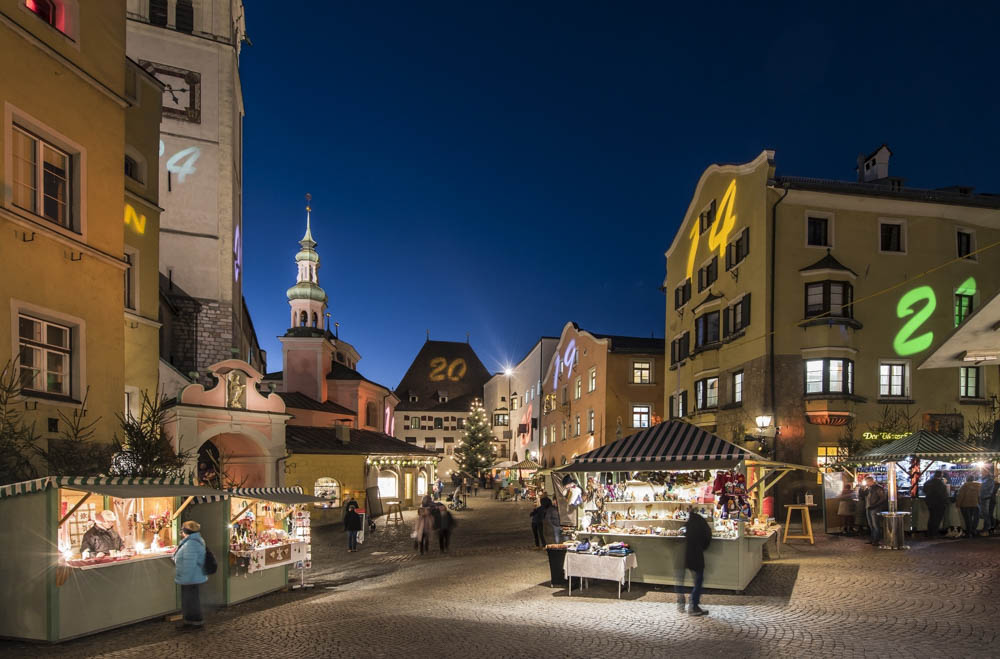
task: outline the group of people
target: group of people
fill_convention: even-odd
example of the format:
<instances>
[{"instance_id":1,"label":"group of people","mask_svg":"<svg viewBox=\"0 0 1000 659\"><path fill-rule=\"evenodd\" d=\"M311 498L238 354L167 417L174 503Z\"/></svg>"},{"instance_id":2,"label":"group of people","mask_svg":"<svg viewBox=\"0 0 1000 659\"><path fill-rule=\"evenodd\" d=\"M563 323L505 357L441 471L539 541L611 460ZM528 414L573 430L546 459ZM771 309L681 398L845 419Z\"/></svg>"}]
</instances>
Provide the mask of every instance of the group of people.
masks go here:
<instances>
[{"instance_id":1,"label":"group of people","mask_svg":"<svg viewBox=\"0 0 1000 659\"><path fill-rule=\"evenodd\" d=\"M417 517L412 535L414 542L414 549L419 551L421 555L429 551L430 538L432 531L436 534L440 553L449 553L451 536L453 530L456 526L455 518L444 504L433 501L430 496L424 496L420 507L417 511Z\"/></svg>"}]
</instances>

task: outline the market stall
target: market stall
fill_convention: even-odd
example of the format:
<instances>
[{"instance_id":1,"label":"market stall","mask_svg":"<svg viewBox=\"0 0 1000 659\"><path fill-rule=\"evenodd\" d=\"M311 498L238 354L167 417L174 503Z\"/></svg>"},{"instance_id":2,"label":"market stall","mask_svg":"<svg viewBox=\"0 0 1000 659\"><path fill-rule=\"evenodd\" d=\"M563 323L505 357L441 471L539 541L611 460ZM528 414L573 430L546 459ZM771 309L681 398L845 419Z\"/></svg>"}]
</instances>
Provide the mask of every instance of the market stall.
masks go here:
<instances>
[{"instance_id":1,"label":"market stall","mask_svg":"<svg viewBox=\"0 0 1000 659\"><path fill-rule=\"evenodd\" d=\"M869 475L886 488L895 511L908 513L907 529L913 531L927 531L928 511L923 494L923 485L937 471L942 471L950 493L950 499L941 527L963 527L962 515L954 503L955 495L970 473L978 478L983 467L992 466L1000 459L1000 452L971 445L959 440L926 430L919 430L907 436L875 448L863 454L842 460L836 466L841 470L826 478L838 480L852 489L852 496L857 499L857 486ZM837 489L835 485L826 489Z\"/></svg>"},{"instance_id":2,"label":"market stall","mask_svg":"<svg viewBox=\"0 0 1000 659\"><path fill-rule=\"evenodd\" d=\"M173 552L177 544L181 514L197 496L223 494L218 490L194 485L190 479L51 476L0 487L0 546L4 547L0 571L0 635L6 637L57 642L179 611L179 591L174 582Z\"/></svg>"},{"instance_id":3,"label":"market stall","mask_svg":"<svg viewBox=\"0 0 1000 659\"><path fill-rule=\"evenodd\" d=\"M227 489L218 496L201 498L186 516L200 523L202 536L218 558L220 568L202 588L202 598L205 605L227 606L285 588L289 582L289 571L297 571L298 584L305 583L305 573L311 566L311 530L309 505L323 501L316 497L305 495L297 488L247 488Z\"/></svg>"},{"instance_id":4,"label":"market stall","mask_svg":"<svg viewBox=\"0 0 1000 659\"><path fill-rule=\"evenodd\" d=\"M680 421L671 421L657 425L580 456L552 474L552 485L563 523L573 528L572 534L597 546L624 541L639 559L631 577L638 582L673 585L683 578L684 526L692 509L702 515L713 530L713 541L706 552L705 587L743 591L760 570L764 543L775 534L777 527L769 516L759 514L765 491L791 470L809 468L767 461L696 426Z\"/></svg>"}]
</instances>

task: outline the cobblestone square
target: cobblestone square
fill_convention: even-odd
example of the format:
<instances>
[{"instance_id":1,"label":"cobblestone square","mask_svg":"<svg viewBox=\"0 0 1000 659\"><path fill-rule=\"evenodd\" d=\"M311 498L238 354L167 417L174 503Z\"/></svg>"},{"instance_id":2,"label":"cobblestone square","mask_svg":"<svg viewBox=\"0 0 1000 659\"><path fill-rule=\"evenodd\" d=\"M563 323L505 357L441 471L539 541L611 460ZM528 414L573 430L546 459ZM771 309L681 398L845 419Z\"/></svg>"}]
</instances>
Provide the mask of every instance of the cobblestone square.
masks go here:
<instances>
[{"instance_id":1,"label":"cobblestone square","mask_svg":"<svg viewBox=\"0 0 1000 659\"><path fill-rule=\"evenodd\" d=\"M278 593L210 614L206 630L179 633L171 622L152 621L53 646L0 642L0 655L7 657L280 657L608 657L963 657L996 655L997 579L1000 572L1000 539L913 541L911 551L895 552L876 550L857 539L820 535L816 545L783 545L780 558L769 561L744 595L710 590L702 600L711 615L695 619L677 612L670 589L636 584L618 600L612 582L591 582L590 589L567 598L565 589L549 588L545 553L530 548L529 504L495 502L481 494L470 511L459 513L452 554L443 557L435 549L423 558L413 553L409 537L410 512L403 527L379 528L356 555L346 553L344 535L328 527L314 532L314 589Z\"/></svg>"}]
</instances>

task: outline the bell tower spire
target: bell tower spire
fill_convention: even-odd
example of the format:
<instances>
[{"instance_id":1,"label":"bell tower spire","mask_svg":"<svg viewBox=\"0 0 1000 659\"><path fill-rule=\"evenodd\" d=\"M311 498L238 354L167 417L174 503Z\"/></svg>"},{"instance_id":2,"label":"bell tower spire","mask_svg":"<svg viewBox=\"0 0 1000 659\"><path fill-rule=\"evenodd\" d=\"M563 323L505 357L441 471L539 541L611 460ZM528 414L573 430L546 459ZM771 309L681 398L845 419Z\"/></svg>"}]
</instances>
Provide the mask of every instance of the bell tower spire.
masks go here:
<instances>
[{"instance_id":1,"label":"bell tower spire","mask_svg":"<svg viewBox=\"0 0 1000 659\"><path fill-rule=\"evenodd\" d=\"M291 309L291 328L309 327L322 331L328 297L324 290L319 286L318 275L320 264L319 254L315 249L317 245L311 233L311 195L306 193L306 231L299 243L301 248L295 257L297 268L297 280L295 285L287 290L287 295Z\"/></svg>"}]
</instances>

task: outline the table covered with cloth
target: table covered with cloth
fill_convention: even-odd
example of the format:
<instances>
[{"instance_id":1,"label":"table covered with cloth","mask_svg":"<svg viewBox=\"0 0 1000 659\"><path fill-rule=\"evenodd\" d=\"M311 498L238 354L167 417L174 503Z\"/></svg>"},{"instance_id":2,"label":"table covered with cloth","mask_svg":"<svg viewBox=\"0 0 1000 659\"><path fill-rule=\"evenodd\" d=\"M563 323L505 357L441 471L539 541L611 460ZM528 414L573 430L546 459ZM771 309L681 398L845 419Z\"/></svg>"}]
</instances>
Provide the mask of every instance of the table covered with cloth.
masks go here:
<instances>
[{"instance_id":1,"label":"table covered with cloth","mask_svg":"<svg viewBox=\"0 0 1000 659\"><path fill-rule=\"evenodd\" d=\"M629 571L638 565L635 553L630 553L624 556L587 554L580 554L572 552L567 552L564 562L563 568L567 581L573 577L601 579L615 581L619 584L619 597L620 595L620 586L624 584Z\"/></svg>"}]
</instances>

